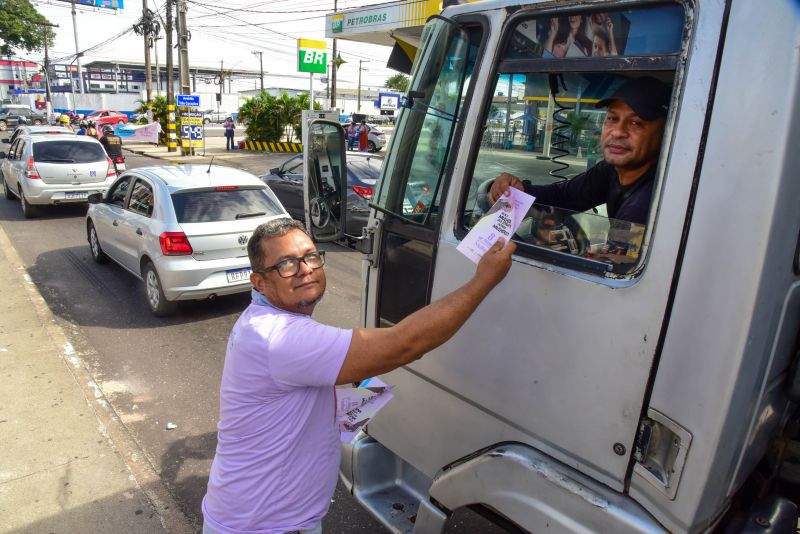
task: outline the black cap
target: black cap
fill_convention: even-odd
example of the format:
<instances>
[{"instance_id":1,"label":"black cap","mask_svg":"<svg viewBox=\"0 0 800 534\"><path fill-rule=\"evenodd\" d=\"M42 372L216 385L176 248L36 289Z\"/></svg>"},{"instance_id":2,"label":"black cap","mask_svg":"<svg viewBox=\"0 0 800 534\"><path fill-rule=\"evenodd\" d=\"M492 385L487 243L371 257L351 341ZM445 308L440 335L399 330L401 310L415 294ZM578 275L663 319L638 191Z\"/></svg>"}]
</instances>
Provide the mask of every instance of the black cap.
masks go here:
<instances>
[{"instance_id":1,"label":"black cap","mask_svg":"<svg viewBox=\"0 0 800 534\"><path fill-rule=\"evenodd\" d=\"M640 77L627 80L621 85L616 90L610 97L602 100L595 104L596 109L606 107L614 100L621 100L630 106L639 117L646 120L654 120L667 115L671 93L671 88L656 78L650 77Z\"/></svg>"}]
</instances>

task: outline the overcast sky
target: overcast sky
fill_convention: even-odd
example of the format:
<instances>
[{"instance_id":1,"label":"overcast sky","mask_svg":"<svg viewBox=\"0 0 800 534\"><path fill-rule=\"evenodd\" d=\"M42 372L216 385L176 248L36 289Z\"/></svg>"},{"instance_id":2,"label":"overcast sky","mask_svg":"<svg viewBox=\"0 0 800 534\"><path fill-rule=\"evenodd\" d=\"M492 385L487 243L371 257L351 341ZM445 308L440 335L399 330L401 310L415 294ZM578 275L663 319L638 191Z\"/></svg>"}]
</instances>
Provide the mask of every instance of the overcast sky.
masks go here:
<instances>
[{"instance_id":1,"label":"overcast sky","mask_svg":"<svg viewBox=\"0 0 800 534\"><path fill-rule=\"evenodd\" d=\"M303 88L307 87L307 74L297 73L297 37L325 40L325 14L333 12L333 0L231 0L226 3L203 0L187 0L187 26L192 36L189 46L190 66L219 68L221 59L226 68L259 70L259 58L251 51L263 51L264 72L299 76L294 82L290 77L272 78L265 73L265 85ZM78 39L80 50L90 49L131 28L141 18L142 0L126 0L124 9L118 11L77 6ZM346 63L339 69L338 82L340 87L357 87L359 59L363 60L362 87L379 87L395 72L385 67L391 48L339 40L339 50ZM58 26L55 46L50 51L51 61L62 60L67 63L74 59L75 45L70 4L57 0L33 1L37 10ZM96 60L117 60L144 61L144 38L131 32L89 51L82 59L83 64ZM338 0L338 10L382 3L374 0ZM165 0L148 0L148 7L165 17ZM159 41L159 63L165 64L165 38ZM41 63L44 53L20 54ZM332 41L327 40L330 49Z\"/></svg>"}]
</instances>

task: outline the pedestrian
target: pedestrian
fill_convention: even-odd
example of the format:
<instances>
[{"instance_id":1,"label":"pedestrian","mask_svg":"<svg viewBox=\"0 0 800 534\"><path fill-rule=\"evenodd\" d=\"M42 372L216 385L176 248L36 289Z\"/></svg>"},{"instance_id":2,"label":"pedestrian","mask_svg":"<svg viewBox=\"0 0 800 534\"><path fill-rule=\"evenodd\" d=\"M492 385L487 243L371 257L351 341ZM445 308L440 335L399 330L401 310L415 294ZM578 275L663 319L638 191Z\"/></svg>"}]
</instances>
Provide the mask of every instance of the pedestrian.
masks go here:
<instances>
[{"instance_id":1,"label":"pedestrian","mask_svg":"<svg viewBox=\"0 0 800 534\"><path fill-rule=\"evenodd\" d=\"M235 123L229 115L224 122L223 125L225 129L226 145L226 150L235 150L234 139Z\"/></svg>"},{"instance_id":2,"label":"pedestrian","mask_svg":"<svg viewBox=\"0 0 800 534\"><path fill-rule=\"evenodd\" d=\"M498 242L479 261L474 277L460 288L412 314L390 328L340 329L320 323L310 317L326 288L324 251L318 251L300 222L283 217L258 226L247 243L251 266L252 302L236 322L229 338L221 381L217 447L203 504L204 534L321 533L321 522L328 510L336 485L340 456L340 439L335 420L335 384L350 384L408 364L442 344L455 334L485 297L504 278L510 267L515 244Z\"/></svg>"},{"instance_id":3,"label":"pedestrian","mask_svg":"<svg viewBox=\"0 0 800 534\"><path fill-rule=\"evenodd\" d=\"M357 131L359 147L359 151L364 152L368 151L368 140L369 128L366 123L365 119L362 119Z\"/></svg>"},{"instance_id":4,"label":"pedestrian","mask_svg":"<svg viewBox=\"0 0 800 534\"><path fill-rule=\"evenodd\" d=\"M348 126L347 130L348 146L348 150L353 150L353 149L358 137L357 134L358 127L352 121Z\"/></svg>"}]
</instances>

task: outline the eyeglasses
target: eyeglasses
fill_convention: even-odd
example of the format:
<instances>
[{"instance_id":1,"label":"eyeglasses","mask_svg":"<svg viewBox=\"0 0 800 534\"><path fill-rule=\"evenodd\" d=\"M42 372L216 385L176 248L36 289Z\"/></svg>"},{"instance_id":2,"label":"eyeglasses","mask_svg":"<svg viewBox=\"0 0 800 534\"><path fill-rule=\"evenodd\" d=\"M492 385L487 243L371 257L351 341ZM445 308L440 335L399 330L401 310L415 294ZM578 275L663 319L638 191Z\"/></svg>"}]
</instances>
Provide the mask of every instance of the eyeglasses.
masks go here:
<instances>
[{"instance_id":1,"label":"eyeglasses","mask_svg":"<svg viewBox=\"0 0 800 534\"><path fill-rule=\"evenodd\" d=\"M293 258L288 258L266 268L254 270L257 273L266 273L272 271L277 271L280 277L285 278L289 278L297 275L300 269L300 261L304 263L310 268L315 270L321 267L325 264L325 251L311 252L301 257Z\"/></svg>"}]
</instances>

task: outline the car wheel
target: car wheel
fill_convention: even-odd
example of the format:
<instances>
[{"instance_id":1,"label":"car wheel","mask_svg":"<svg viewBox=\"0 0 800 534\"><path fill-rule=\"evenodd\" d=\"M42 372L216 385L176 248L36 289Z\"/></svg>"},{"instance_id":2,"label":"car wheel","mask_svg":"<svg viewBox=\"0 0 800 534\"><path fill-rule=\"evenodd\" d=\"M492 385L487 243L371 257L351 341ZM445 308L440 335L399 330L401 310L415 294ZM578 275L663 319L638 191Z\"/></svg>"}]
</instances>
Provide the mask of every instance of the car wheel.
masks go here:
<instances>
[{"instance_id":1,"label":"car wheel","mask_svg":"<svg viewBox=\"0 0 800 534\"><path fill-rule=\"evenodd\" d=\"M373 141L369 141L368 144L368 148L369 152L376 152L377 150L377 148L374 142Z\"/></svg>"},{"instance_id":2,"label":"car wheel","mask_svg":"<svg viewBox=\"0 0 800 534\"><path fill-rule=\"evenodd\" d=\"M6 121L0 121L0 131L6 131L7 129L7 125Z\"/></svg>"},{"instance_id":3,"label":"car wheel","mask_svg":"<svg viewBox=\"0 0 800 534\"><path fill-rule=\"evenodd\" d=\"M7 183L4 176L0 172L0 178L2 179L4 190L4 194L6 199L8 200L12 200L15 198L13 193Z\"/></svg>"},{"instance_id":4,"label":"car wheel","mask_svg":"<svg viewBox=\"0 0 800 534\"><path fill-rule=\"evenodd\" d=\"M34 120L33 123L34 125L38 125L37 126L42 124L42 121L37 119L38 120Z\"/></svg>"},{"instance_id":5,"label":"car wheel","mask_svg":"<svg viewBox=\"0 0 800 534\"><path fill-rule=\"evenodd\" d=\"M204 124L208 125L209 124L211 123L211 120L207 118L203 120Z\"/></svg>"},{"instance_id":6,"label":"car wheel","mask_svg":"<svg viewBox=\"0 0 800 534\"><path fill-rule=\"evenodd\" d=\"M108 261L108 257L103 251L98 238L96 230L92 222L90 221L87 227L87 235L93 260L98 263L105 263Z\"/></svg>"},{"instance_id":7,"label":"car wheel","mask_svg":"<svg viewBox=\"0 0 800 534\"><path fill-rule=\"evenodd\" d=\"M147 300L150 310L155 316L160 317L168 316L175 311L175 303L168 301L163 291L159 277L152 262L148 262L145 266L143 273Z\"/></svg>"},{"instance_id":8,"label":"car wheel","mask_svg":"<svg viewBox=\"0 0 800 534\"><path fill-rule=\"evenodd\" d=\"M25 197L24 192L21 186L19 186L18 194L20 202L23 215L26 218L31 218L36 216L36 208L29 203Z\"/></svg>"}]
</instances>

